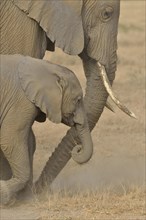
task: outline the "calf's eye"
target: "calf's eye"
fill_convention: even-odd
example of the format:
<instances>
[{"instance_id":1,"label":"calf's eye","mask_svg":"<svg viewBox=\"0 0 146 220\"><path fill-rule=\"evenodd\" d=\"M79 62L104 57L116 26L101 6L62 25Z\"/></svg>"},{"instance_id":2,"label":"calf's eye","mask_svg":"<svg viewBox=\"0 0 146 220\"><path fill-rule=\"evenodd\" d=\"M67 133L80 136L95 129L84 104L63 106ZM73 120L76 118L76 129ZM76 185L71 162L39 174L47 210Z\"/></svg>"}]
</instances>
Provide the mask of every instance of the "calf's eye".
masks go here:
<instances>
[{"instance_id":1,"label":"calf's eye","mask_svg":"<svg viewBox=\"0 0 146 220\"><path fill-rule=\"evenodd\" d=\"M79 104L81 100L81 97L78 97L76 100L76 104Z\"/></svg>"}]
</instances>

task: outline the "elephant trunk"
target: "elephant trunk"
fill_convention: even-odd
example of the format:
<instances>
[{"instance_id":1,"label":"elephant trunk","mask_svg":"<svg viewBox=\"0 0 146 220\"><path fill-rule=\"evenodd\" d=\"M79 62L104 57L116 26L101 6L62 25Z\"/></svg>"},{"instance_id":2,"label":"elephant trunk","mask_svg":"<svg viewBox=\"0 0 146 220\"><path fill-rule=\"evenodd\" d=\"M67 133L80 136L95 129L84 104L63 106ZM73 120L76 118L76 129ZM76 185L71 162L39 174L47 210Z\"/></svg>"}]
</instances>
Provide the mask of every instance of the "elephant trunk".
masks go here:
<instances>
[{"instance_id":1,"label":"elephant trunk","mask_svg":"<svg viewBox=\"0 0 146 220\"><path fill-rule=\"evenodd\" d=\"M34 186L34 190L36 193L40 193L44 188L48 188L69 160L71 157L71 152L72 150L75 146L76 145L76 141L79 142L79 141L75 127L70 128L67 133L62 140L50 157L45 166L39 178L35 183Z\"/></svg>"},{"instance_id":2,"label":"elephant trunk","mask_svg":"<svg viewBox=\"0 0 146 220\"><path fill-rule=\"evenodd\" d=\"M93 145L90 133L89 128L84 129L81 125L77 124L76 127L76 129L78 133L79 138L81 142L82 146L80 145L76 145L73 149L71 153L72 157L72 159L76 162L80 164L85 163L90 159L93 153Z\"/></svg>"},{"instance_id":3,"label":"elephant trunk","mask_svg":"<svg viewBox=\"0 0 146 220\"><path fill-rule=\"evenodd\" d=\"M76 111L74 118L75 126L80 142L82 145L77 145L73 148L72 152L72 156L73 160L80 164L85 163L90 159L93 153L93 144L89 128L85 112L84 111L83 104L80 104L80 106Z\"/></svg>"},{"instance_id":4,"label":"elephant trunk","mask_svg":"<svg viewBox=\"0 0 146 220\"><path fill-rule=\"evenodd\" d=\"M99 73L99 69L97 63L97 61L90 58L85 58L85 61L83 58L83 64L84 70L87 80L86 93L84 99L84 103L87 116L88 120L89 126L90 131L94 128L102 113L106 104L107 98L108 98L108 94L104 85L101 79L101 77ZM109 73L109 80L112 85L115 75L115 72L114 71Z\"/></svg>"}]
</instances>

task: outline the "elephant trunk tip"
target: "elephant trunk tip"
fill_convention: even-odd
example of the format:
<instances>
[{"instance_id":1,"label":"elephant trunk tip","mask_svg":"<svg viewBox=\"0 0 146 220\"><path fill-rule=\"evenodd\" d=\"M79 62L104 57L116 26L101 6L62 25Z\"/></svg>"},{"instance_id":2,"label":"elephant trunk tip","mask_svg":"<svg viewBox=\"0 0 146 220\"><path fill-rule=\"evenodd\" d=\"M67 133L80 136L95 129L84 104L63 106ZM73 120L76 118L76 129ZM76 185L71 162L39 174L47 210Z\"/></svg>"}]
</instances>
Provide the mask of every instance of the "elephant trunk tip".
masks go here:
<instances>
[{"instance_id":1,"label":"elephant trunk tip","mask_svg":"<svg viewBox=\"0 0 146 220\"><path fill-rule=\"evenodd\" d=\"M93 154L93 145L92 143L92 147L90 143L90 147L88 153L86 148L86 150L80 145L76 145L73 149L71 153L72 157L73 160L79 164L82 164L88 162L91 158Z\"/></svg>"}]
</instances>

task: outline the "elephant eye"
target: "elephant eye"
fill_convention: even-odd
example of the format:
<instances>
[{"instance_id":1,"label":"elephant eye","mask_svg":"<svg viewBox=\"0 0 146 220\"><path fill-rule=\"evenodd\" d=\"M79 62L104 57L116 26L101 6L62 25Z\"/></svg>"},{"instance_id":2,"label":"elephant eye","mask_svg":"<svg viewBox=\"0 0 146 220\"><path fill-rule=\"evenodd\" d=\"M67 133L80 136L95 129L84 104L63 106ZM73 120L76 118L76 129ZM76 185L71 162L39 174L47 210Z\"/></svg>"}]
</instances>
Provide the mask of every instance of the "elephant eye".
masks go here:
<instances>
[{"instance_id":1,"label":"elephant eye","mask_svg":"<svg viewBox=\"0 0 146 220\"><path fill-rule=\"evenodd\" d=\"M107 7L106 8L102 10L101 15L102 22L103 21L105 22L108 21L112 18L113 11L113 8L109 6Z\"/></svg>"},{"instance_id":2,"label":"elephant eye","mask_svg":"<svg viewBox=\"0 0 146 220\"><path fill-rule=\"evenodd\" d=\"M76 101L76 103L78 103L79 104L81 100L81 97L78 97Z\"/></svg>"},{"instance_id":3,"label":"elephant eye","mask_svg":"<svg viewBox=\"0 0 146 220\"><path fill-rule=\"evenodd\" d=\"M76 106L80 103L81 99L81 97L79 97L74 100Z\"/></svg>"}]
</instances>

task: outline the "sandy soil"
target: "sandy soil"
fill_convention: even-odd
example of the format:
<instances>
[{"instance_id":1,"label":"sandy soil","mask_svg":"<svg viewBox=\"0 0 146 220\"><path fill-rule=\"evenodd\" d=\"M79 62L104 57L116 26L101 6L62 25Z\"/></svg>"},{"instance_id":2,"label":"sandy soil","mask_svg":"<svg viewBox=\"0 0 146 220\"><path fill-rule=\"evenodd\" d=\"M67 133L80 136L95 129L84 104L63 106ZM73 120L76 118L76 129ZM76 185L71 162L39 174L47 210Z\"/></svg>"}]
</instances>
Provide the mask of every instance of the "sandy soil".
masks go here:
<instances>
[{"instance_id":1,"label":"sandy soil","mask_svg":"<svg viewBox=\"0 0 146 220\"><path fill-rule=\"evenodd\" d=\"M118 40L118 67L116 77L114 84L114 89L121 99L137 116L137 120L132 119L123 113L115 106L115 114L106 109L105 110L98 124L92 133L94 145L94 154L91 160L87 164L80 166L71 160L57 178L52 185L53 194L46 193L38 197L34 196L30 201L26 201L22 203L18 202L13 208L1 209L1 219L9 220L10 219L24 219L63 220L106 219L110 220L114 219L137 220L146 219L145 187L144 189L145 180L145 82L145 1L122 1L121 3L121 11ZM34 169L34 177L37 178L44 166L45 162L49 157L68 129L65 125L56 125L50 122L47 122L43 124L35 123L34 128L37 139L37 149L35 154ZM45 59L49 59L53 62L62 64L72 69L80 80L81 84L85 89L85 80L81 63L78 57L71 57L63 54L58 48L55 53L46 53Z\"/></svg>"}]
</instances>

